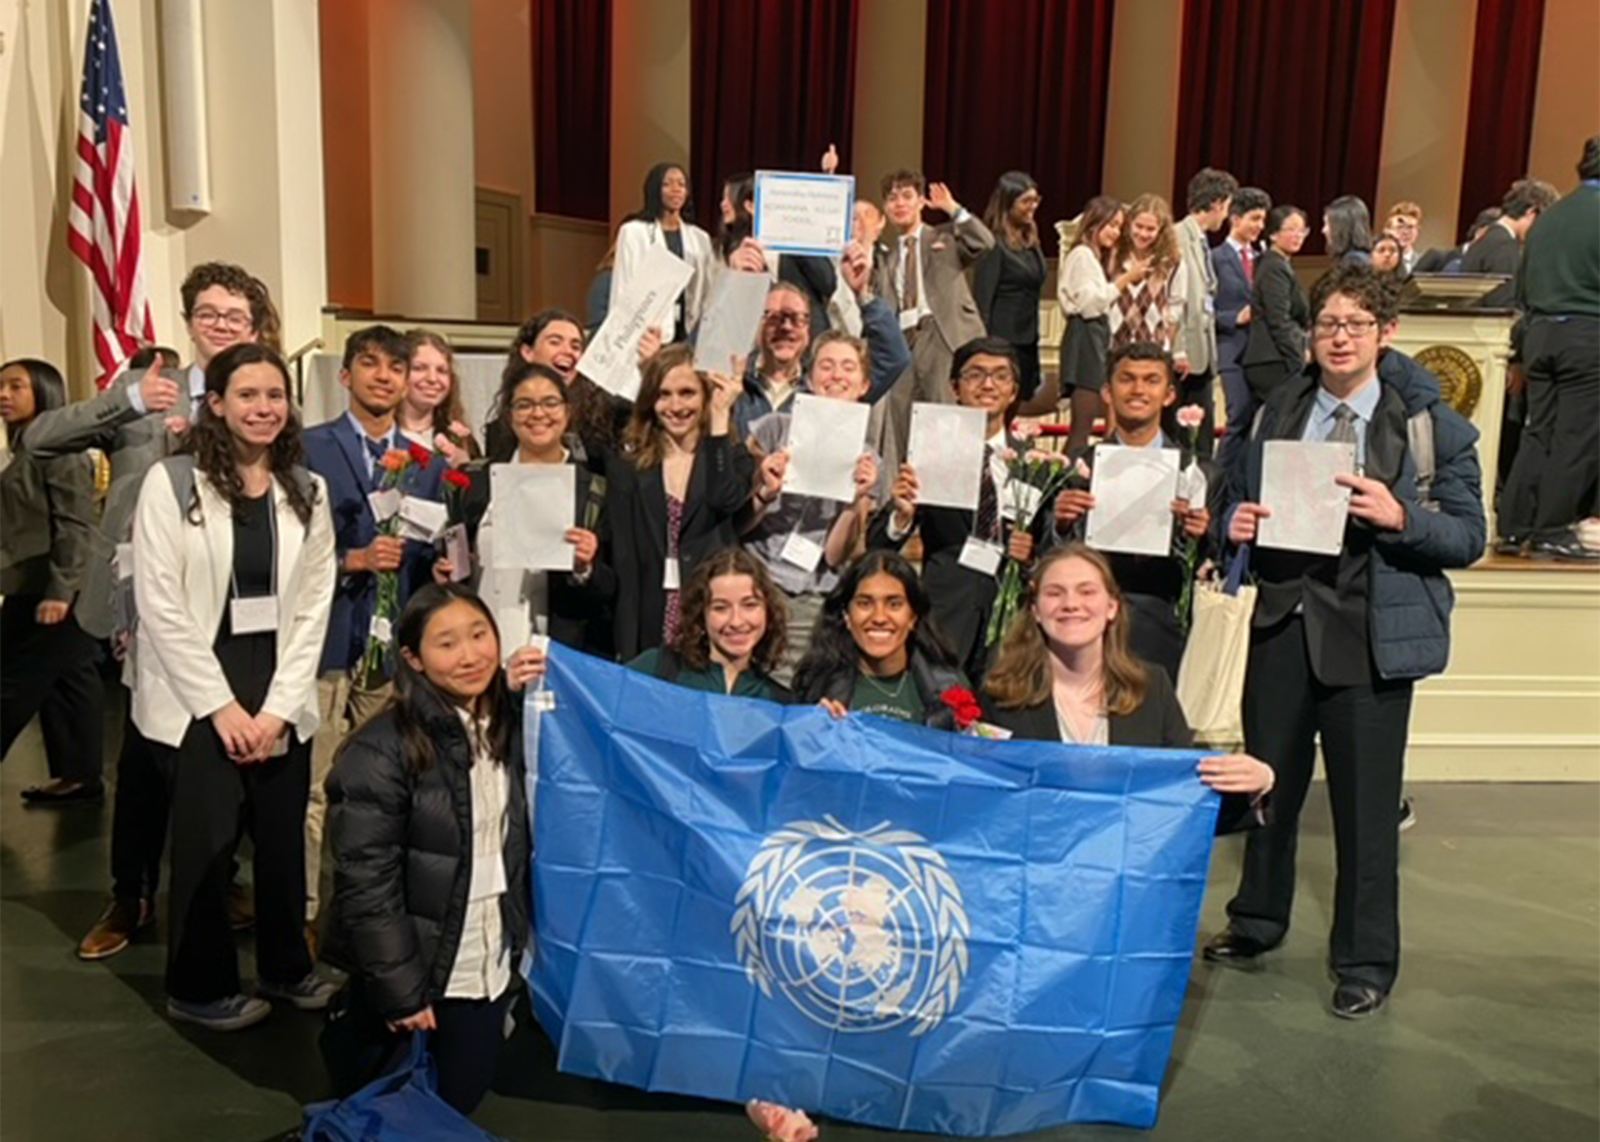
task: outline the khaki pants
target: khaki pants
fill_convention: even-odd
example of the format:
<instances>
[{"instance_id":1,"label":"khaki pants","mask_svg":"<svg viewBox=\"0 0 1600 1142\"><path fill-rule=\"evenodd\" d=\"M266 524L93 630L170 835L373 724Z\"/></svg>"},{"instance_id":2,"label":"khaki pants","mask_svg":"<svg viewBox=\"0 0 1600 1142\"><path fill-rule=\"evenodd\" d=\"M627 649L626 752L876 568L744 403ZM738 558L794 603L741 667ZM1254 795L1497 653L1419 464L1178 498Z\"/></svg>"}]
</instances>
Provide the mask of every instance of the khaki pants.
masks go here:
<instances>
[{"instance_id":1,"label":"khaki pants","mask_svg":"<svg viewBox=\"0 0 1600 1142\"><path fill-rule=\"evenodd\" d=\"M355 687L348 671L329 671L318 678L318 695L321 723L313 741L310 791L306 815L305 839L306 851L306 913L308 922L315 922L320 905L319 894L326 812L325 782L331 770L337 749L349 732L353 732L380 710L392 694L392 683L373 690Z\"/></svg>"}]
</instances>

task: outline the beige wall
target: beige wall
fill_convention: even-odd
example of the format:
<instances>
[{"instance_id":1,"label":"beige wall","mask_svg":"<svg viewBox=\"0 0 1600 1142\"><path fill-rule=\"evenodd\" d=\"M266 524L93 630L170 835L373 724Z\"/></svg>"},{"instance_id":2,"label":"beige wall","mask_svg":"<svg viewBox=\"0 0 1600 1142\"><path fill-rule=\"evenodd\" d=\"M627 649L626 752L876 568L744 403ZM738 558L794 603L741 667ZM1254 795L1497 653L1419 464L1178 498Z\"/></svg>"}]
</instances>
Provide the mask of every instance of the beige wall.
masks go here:
<instances>
[{"instance_id":1,"label":"beige wall","mask_svg":"<svg viewBox=\"0 0 1600 1142\"><path fill-rule=\"evenodd\" d=\"M1103 190L1127 202L1146 192L1169 195L1174 176L1178 88L1180 78L1182 17L1181 4L1164 0L1119 0L1113 19L1106 136L1103 158ZM1059 205L1065 216L1076 216L1082 203Z\"/></svg>"},{"instance_id":2,"label":"beige wall","mask_svg":"<svg viewBox=\"0 0 1600 1142\"><path fill-rule=\"evenodd\" d=\"M475 163L477 186L519 196L522 200L523 249L527 251L521 269L523 298L535 298L532 218L535 208L535 129L533 99L533 53L528 0L474 0L473 54Z\"/></svg>"},{"instance_id":3,"label":"beige wall","mask_svg":"<svg viewBox=\"0 0 1600 1142\"><path fill-rule=\"evenodd\" d=\"M859 7L852 155L840 156L857 179L857 196L880 200L880 180L890 171L902 168L923 169L922 154L925 54L921 49L926 34L927 0L877 0ZM927 172L930 178L940 178L939 172Z\"/></svg>"},{"instance_id":4,"label":"beige wall","mask_svg":"<svg viewBox=\"0 0 1600 1142\"><path fill-rule=\"evenodd\" d=\"M1575 167L1582 150L1583 139L1600 132L1600 68L1595 65L1600 46L1600 4L1593 0L1547 0L1530 151L1529 174L1550 181L1564 192L1576 183Z\"/></svg>"},{"instance_id":5,"label":"beige wall","mask_svg":"<svg viewBox=\"0 0 1600 1142\"><path fill-rule=\"evenodd\" d=\"M273 5L207 5L204 10L205 91L208 102L213 211L208 215L173 212L168 207L155 0L117 6L115 16L133 131L142 214L145 282L158 339L187 353L177 290L191 263L212 259L238 261L267 282L283 313L286 343L291 347L315 335L324 298L319 103L315 66L305 72L318 53L314 0L283 0ZM4 133L0 145L5 176L0 182L0 354L42 356L65 365L76 391L86 392L92 375L86 271L66 252L64 203L69 199L77 124L76 106L86 14L77 4L22 4L14 37L6 46Z\"/></svg>"},{"instance_id":6,"label":"beige wall","mask_svg":"<svg viewBox=\"0 0 1600 1142\"><path fill-rule=\"evenodd\" d=\"M1476 6L1475 0L1399 0L1392 48L1376 203L1372 204L1375 225L1382 226L1388 208L1399 201L1412 201L1423 207L1424 215L1417 249L1450 247L1458 240L1455 231L1465 153Z\"/></svg>"},{"instance_id":7,"label":"beige wall","mask_svg":"<svg viewBox=\"0 0 1600 1142\"><path fill-rule=\"evenodd\" d=\"M613 230L625 215L639 208L643 177L655 163L671 161L688 165L691 133L690 0L613 0L609 219ZM714 204L700 204L701 215L715 218Z\"/></svg>"}]
</instances>

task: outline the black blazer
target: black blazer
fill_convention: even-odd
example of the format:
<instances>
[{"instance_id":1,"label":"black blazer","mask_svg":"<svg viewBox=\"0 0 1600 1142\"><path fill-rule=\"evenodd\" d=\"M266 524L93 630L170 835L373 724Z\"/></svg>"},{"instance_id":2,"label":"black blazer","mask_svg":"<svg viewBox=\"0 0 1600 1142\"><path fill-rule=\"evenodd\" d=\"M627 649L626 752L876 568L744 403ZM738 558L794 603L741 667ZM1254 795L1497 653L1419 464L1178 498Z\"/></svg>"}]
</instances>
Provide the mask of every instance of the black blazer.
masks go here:
<instances>
[{"instance_id":1,"label":"black blazer","mask_svg":"<svg viewBox=\"0 0 1600 1142\"><path fill-rule=\"evenodd\" d=\"M610 550L618 581L614 625L617 655L628 662L644 650L660 645L666 612L666 593L662 583L667 554L667 503L661 466L638 470L628 455L612 454L607 462L606 515L607 534L602 534L602 547ZM754 463L742 444L727 435L702 438L689 478L679 544L680 584L686 584L699 562L719 550L739 545L733 519L750 497L754 484Z\"/></svg>"},{"instance_id":2,"label":"black blazer","mask_svg":"<svg viewBox=\"0 0 1600 1142\"><path fill-rule=\"evenodd\" d=\"M1160 667L1149 667L1149 682L1144 702L1128 715L1108 715L1109 745L1151 748L1193 749L1192 733L1176 697L1172 682ZM1011 731L1015 740L1054 742L1062 741L1057 715L1052 700L1019 709L998 708L988 694L981 695L985 721ZM1263 823L1263 815L1244 794L1223 794L1215 832L1220 835L1258 826Z\"/></svg>"},{"instance_id":3,"label":"black blazer","mask_svg":"<svg viewBox=\"0 0 1600 1142\"><path fill-rule=\"evenodd\" d=\"M1491 274L1515 276L1521 263L1522 243L1498 222L1489 226L1478 240L1469 247L1462 259L1459 271L1464 274ZM1489 291L1477 305L1484 308L1500 308L1512 305L1515 294L1514 282L1506 282Z\"/></svg>"},{"instance_id":4,"label":"black blazer","mask_svg":"<svg viewBox=\"0 0 1600 1142\"><path fill-rule=\"evenodd\" d=\"M584 527L591 503L599 507L599 518L593 529L601 540L601 547L587 580L580 583L571 572L550 572L547 579L548 635L557 642L608 659L612 653L611 606L617 592L618 580L606 549L605 500L606 481L575 462L575 526ZM462 494L460 513L475 552L479 529L491 500L491 480L488 462L476 462L463 469L473 482ZM514 526L515 520L502 520L501 527Z\"/></svg>"},{"instance_id":5,"label":"black blazer","mask_svg":"<svg viewBox=\"0 0 1600 1142\"><path fill-rule=\"evenodd\" d=\"M1258 399L1303 368L1310 318L1309 303L1287 257L1275 250L1268 250L1256 267L1252 299L1252 320L1249 325L1248 342L1241 360L1248 385Z\"/></svg>"},{"instance_id":6,"label":"black blazer","mask_svg":"<svg viewBox=\"0 0 1600 1142\"><path fill-rule=\"evenodd\" d=\"M1047 264L1041 249L1035 246L1013 251L997 238L996 245L978 260L973 269L973 292L980 316L990 335L1019 346L1038 343L1040 337L1037 296L1048 274ZM1007 307L997 309L996 304L1002 282L1034 295L1033 304L1023 309Z\"/></svg>"}]
</instances>

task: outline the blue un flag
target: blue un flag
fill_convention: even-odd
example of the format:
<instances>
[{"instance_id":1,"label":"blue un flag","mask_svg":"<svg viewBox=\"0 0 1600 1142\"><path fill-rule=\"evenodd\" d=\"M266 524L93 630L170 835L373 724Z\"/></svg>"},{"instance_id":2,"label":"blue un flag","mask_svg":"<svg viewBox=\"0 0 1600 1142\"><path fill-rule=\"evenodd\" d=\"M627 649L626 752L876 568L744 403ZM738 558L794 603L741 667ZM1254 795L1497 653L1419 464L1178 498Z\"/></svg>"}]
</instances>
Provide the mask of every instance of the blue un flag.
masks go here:
<instances>
[{"instance_id":1,"label":"blue un flag","mask_svg":"<svg viewBox=\"0 0 1600 1142\"><path fill-rule=\"evenodd\" d=\"M735 1101L757 1098L892 1129L998 1136L1076 1120L1152 1125L1190 968L1219 799L1195 778L1196 753L988 741L871 719L696 693L558 647L546 682L555 708L528 719L529 757L538 757L535 862L536 952L530 980L540 1020L556 1041L563 1070L640 1087Z\"/></svg>"}]
</instances>

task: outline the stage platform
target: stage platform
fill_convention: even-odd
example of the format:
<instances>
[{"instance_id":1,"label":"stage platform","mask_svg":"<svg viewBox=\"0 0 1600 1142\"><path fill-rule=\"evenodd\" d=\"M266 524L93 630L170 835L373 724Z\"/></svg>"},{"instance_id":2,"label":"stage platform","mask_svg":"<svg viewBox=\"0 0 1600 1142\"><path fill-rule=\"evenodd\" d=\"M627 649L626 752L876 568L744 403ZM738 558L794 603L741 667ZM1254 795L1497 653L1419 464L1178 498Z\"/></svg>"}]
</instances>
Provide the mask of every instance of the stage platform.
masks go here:
<instances>
[{"instance_id":1,"label":"stage platform","mask_svg":"<svg viewBox=\"0 0 1600 1142\"><path fill-rule=\"evenodd\" d=\"M1419 685L1413 714L1407 766L1407 781L1600 781L1600 568L1491 556L1472 568L1449 575L1457 593L1449 670Z\"/></svg>"}]
</instances>

